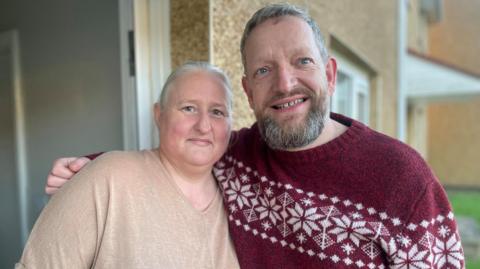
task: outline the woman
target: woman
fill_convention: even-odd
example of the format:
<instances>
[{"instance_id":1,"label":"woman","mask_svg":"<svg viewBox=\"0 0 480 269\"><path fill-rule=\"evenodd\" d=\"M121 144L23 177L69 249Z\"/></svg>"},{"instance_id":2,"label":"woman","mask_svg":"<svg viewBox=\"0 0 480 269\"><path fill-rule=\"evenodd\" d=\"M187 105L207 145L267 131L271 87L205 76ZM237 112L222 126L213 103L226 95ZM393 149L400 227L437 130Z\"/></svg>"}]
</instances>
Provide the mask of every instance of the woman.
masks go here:
<instances>
[{"instance_id":1,"label":"woman","mask_svg":"<svg viewBox=\"0 0 480 269\"><path fill-rule=\"evenodd\" d=\"M84 169L52 198L36 222L17 268L31 267L46 268L239 268L228 232L228 226L220 193L211 172L213 164L222 156L228 144L231 128L231 100L230 85L227 78L221 70L206 63L195 62L183 65L170 75L165 84L159 101L154 108L155 121L159 130L160 146L156 149L137 152L111 152L102 155Z\"/></svg>"}]
</instances>

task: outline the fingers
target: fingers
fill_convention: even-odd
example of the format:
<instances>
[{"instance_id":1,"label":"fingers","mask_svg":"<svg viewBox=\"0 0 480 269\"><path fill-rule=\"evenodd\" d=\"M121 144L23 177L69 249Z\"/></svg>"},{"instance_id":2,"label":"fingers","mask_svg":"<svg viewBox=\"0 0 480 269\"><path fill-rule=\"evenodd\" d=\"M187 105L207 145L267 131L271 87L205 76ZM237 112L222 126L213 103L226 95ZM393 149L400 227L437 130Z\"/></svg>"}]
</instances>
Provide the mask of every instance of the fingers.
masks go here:
<instances>
[{"instance_id":1,"label":"fingers","mask_svg":"<svg viewBox=\"0 0 480 269\"><path fill-rule=\"evenodd\" d=\"M60 187L55 187L45 186L45 192L47 195L51 195L55 194L59 189L60 191Z\"/></svg>"},{"instance_id":2,"label":"fingers","mask_svg":"<svg viewBox=\"0 0 480 269\"><path fill-rule=\"evenodd\" d=\"M67 179L71 178L75 173L75 171L72 171L69 167L70 163L72 163L77 159L79 158L75 157L68 157L66 158L61 158L54 161L50 175L51 175L62 178Z\"/></svg>"},{"instance_id":3,"label":"fingers","mask_svg":"<svg viewBox=\"0 0 480 269\"><path fill-rule=\"evenodd\" d=\"M46 186L45 189L45 193L48 195L52 195L56 193L59 189L60 188L54 188Z\"/></svg>"},{"instance_id":4,"label":"fingers","mask_svg":"<svg viewBox=\"0 0 480 269\"><path fill-rule=\"evenodd\" d=\"M55 176L50 174L47 178L47 180L46 187L57 188L59 188L69 180L69 178L63 178Z\"/></svg>"},{"instance_id":5,"label":"fingers","mask_svg":"<svg viewBox=\"0 0 480 269\"><path fill-rule=\"evenodd\" d=\"M61 187L64 184L69 180L67 179L58 177L51 174L49 174L49 176L47 178L47 182L45 188L45 190L46 194L51 195L55 194Z\"/></svg>"},{"instance_id":6,"label":"fingers","mask_svg":"<svg viewBox=\"0 0 480 269\"><path fill-rule=\"evenodd\" d=\"M90 161L88 158L82 157L68 157L64 158L61 158L54 161L52 168L47 178L47 181L45 187L45 191L49 196L55 193L70 179L82 168Z\"/></svg>"},{"instance_id":7,"label":"fingers","mask_svg":"<svg viewBox=\"0 0 480 269\"><path fill-rule=\"evenodd\" d=\"M76 173L77 172L83 168L89 161L90 163L90 159L89 159L85 157L79 157L69 163L68 167L71 171Z\"/></svg>"}]
</instances>

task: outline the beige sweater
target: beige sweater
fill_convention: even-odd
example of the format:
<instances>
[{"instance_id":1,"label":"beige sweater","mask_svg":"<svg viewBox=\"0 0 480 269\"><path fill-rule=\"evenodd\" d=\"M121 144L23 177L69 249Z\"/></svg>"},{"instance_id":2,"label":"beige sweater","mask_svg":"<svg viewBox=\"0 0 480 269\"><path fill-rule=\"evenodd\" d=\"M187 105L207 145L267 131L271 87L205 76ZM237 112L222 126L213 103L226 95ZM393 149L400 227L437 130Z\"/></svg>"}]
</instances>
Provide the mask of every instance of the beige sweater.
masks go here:
<instances>
[{"instance_id":1,"label":"beige sweater","mask_svg":"<svg viewBox=\"0 0 480 269\"><path fill-rule=\"evenodd\" d=\"M238 262L228 232L228 225L220 193L218 193L206 210L199 212L193 207L175 184L167 176L164 168L154 152L150 151L140 152L113 152L104 154L91 163L62 188L58 194L54 195L41 214L33 229L21 259L15 268L238 268Z\"/></svg>"}]
</instances>

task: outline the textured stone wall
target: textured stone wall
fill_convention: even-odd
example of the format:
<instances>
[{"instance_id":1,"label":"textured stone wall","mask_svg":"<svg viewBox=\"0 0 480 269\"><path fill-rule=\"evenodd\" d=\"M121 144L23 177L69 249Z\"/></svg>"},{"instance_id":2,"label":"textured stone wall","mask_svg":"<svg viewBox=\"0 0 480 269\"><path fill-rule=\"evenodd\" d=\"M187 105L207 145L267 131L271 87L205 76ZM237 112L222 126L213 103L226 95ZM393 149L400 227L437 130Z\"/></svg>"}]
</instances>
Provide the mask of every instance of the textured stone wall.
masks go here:
<instances>
[{"instance_id":1,"label":"textured stone wall","mask_svg":"<svg viewBox=\"0 0 480 269\"><path fill-rule=\"evenodd\" d=\"M170 1L171 15L171 46L172 68L176 68L187 60L209 61L209 0L197 0L193 1L189 0L175 0Z\"/></svg>"},{"instance_id":2,"label":"textured stone wall","mask_svg":"<svg viewBox=\"0 0 480 269\"><path fill-rule=\"evenodd\" d=\"M309 9L323 31L328 46L331 33L374 66L382 82L381 104L381 131L394 135L396 130L396 33L396 1L389 1L367 0L362 1L348 0L339 0L335 1L288 1L291 3L300 5ZM212 9L213 53L212 58L214 63L224 68L231 77L234 88L234 102L235 124L236 128L250 125L254 120L245 95L241 86L241 79L243 71L239 49L240 39L245 23L256 10L271 1L250 0L252 1L211 0Z\"/></svg>"},{"instance_id":3,"label":"textured stone wall","mask_svg":"<svg viewBox=\"0 0 480 269\"><path fill-rule=\"evenodd\" d=\"M244 1L222 0L211 0L213 16L212 17L212 37L213 47L212 58L214 63L224 69L231 79L233 90L233 94L234 128L238 128L250 126L254 121L254 117L242 88L241 81L243 70L239 48L240 40L245 24L252 14L262 5L262 1Z\"/></svg>"}]
</instances>

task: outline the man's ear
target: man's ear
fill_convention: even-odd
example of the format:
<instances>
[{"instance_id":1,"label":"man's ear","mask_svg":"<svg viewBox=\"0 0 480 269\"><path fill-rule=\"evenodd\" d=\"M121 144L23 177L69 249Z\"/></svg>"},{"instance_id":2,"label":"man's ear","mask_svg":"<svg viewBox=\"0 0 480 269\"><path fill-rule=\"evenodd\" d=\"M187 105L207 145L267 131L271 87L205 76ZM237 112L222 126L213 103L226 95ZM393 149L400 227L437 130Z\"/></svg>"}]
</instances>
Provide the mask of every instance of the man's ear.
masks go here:
<instances>
[{"instance_id":1,"label":"man's ear","mask_svg":"<svg viewBox=\"0 0 480 269\"><path fill-rule=\"evenodd\" d=\"M245 74L242 78L242 86L247 96L249 104L251 109L254 109L253 102L252 93L250 88L249 88L246 76Z\"/></svg>"},{"instance_id":2,"label":"man's ear","mask_svg":"<svg viewBox=\"0 0 480 269\"><path fill-rule=\"evenodd\" d=\"M335 58L331 57L329 57L325 69L327 81L328 92L330 96L332 96L335 90L336 85L337 67L337 63Z\"/></svg>"},{"instance_id":3,"label":"man's ear","mask_svg":"<svg viewBox=\"0 0 480 269\"><path fill-rule=\"evenodd\" d=\"M161 115L162 111L161 106L159 102L156 102L154 105L153 111L154 113L154 118L157 128L160 128L160 123Z\"/></svg>"}]
</instances>

